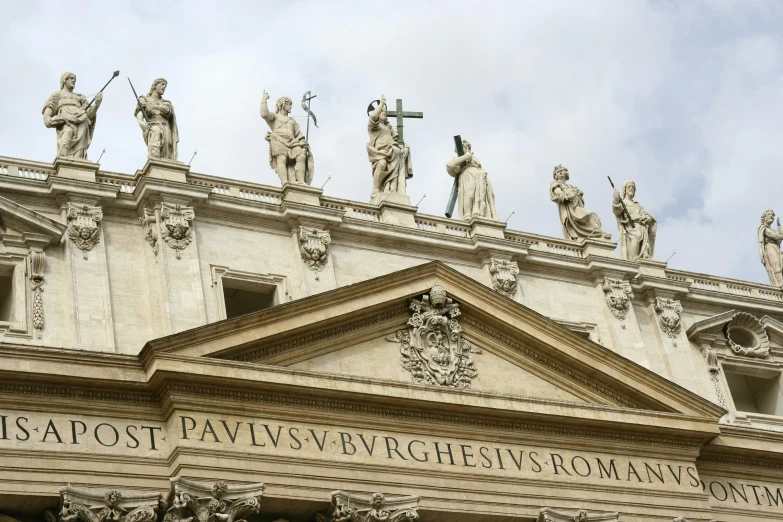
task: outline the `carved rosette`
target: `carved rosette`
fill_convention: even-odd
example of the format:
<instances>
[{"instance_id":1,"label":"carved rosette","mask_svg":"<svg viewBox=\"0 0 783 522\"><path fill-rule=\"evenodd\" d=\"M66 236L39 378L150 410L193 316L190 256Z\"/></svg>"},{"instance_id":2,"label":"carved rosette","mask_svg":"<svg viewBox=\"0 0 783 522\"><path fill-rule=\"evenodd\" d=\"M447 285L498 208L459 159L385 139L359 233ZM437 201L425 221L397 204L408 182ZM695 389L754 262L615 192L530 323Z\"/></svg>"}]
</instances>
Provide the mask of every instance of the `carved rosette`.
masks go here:
<instances>
[{"instance_id":1,"label":"carved rosette","mask_svg":"<svg viewBox=\"0 0 783 522\"><path fill-rule=\"evenodd\" d=\"M419 496L412 496L386 497L381 493L375 493L369 497L356 495L340 491L334 491L331 495L332 499L330 505L329 512L316 514L315 518L316 522L414 522L419 519L418 510Z\"/></svg>"},{"instance_id":2,"label":"carved rosette","mask_svg":"<svg viewBox=\"0 0 783 522\"><path fill-rule=\"evenodd\" d=\"M386 340L401 343L401 365L411 373L414 382L457 388L470 388L471 380L479 374L470 353L482 353L479 349L472 346L470 342L462 338L462 328L456 318L460 315L459 306L447 297L445 290L441 285L435 285L428 294L423 296L421 300L412 299L410 306L413 313L408 322L408 329L398 331Z\"/></svg>"},{"instance_id":3,"label":"carved rosette","mask_svg":"<svg viewBox=\"0 0 783 522\"><path fill-rule=\"evenodd\" d=\"M744 356L753 357L764 358L768 356L770 351L770 343L766 330L763 325L757 318L750 314L743 312L739 312L733 315L731 320L724 328L724 333L729 347L735 354Z\"/></svg>"},{"instance_id":4,"label":"carved rosette","mask_svg":"<svg viewBox=\"0 0 783 522\"><path fill-rule=\"evenodd\" d=\"M617 319L624 320L630 308L630 300L633 296L629 281L618 279L605 277L602 287L604 291L607 304L611 312Z\"/></svg>"},{"instance_id":5,"label":"carved rosette","mask_svg":"<svg viewBox=\"0 0 783 522\"><path fill-rule=\"evenodd\" d=\"M491 275L493 287L495 291L509 298L514 298L517 291L517 281L516 276L519 272L518 264L515 262L491 258L490 262L489 271Z\"/></svg>"},{"instance_id":6,"label":"carved rosette","mask_svg":"<svg viewBox=\"0 0 783 522\"><path fill-rule=\"evenodd\" d=\"M330 233L327 231L321 231L314 229L301 226L298 235L301 257L304 262L309 269L317 273L323 269L328 260L328 246L331 241Z\"/></svg>"},{"instance_id":7,"label":"carved rosette","mask_svg":"<svg viewBox=\"0 0 783 522\"><path fill-rule=\"evenodd\" d=\"M659 314L659 323L661 330L671 338L675 338L681 330L681 319L680 314L683 310L680 301L666 298L656 297L654 308Z\"/></svg>"},{"instance_id":8,"label":"carved rosette","mask_svg":"<svg viewBox=\"0 0 783 522\"><path fill-rule=\"evenodd\" d=\"M154 255L157 256L159 251L158 244L158 238L155 226L156 219L153 211L145 208L143 211L143 216L139 217L139 221L143 231L143 236L145 240L152 248Z\"/></svg>"},{"instance_id":9,"label":"carved rosette","mask_svg":"<svg viewBox=\"0 0 783 522\"><path fill-rule=\"evenodd\" d=\"M83 259L88 259L88 252L100 241L100 229L99 225L103 216L101 208L84 205L79 206L69 203L66 214L68 222L68 236L72 243L83 252Z\"/></svg>"},{"instance_id":10,"label":"carved rosette","mask_svg":"<svg viewBox=\"0 0 783 522\"><path fill-rule=\"evenodd\" d=\"M179 205L171 205L164 203L161 209L161 214L162 222L160 228L162 238L170 248L175 251L177 260L182 258L180 252L186 248L192 241L192 234L191 223L195 216L193 208Z\"/></svg>"},{"instance_id":11,"label":"carved rosette","mask_svg":"<svg viewBox=\"0 0 783 522\"><path fill-rule=\"evenodd\" d=\"M45 254L41 251L31 251L29 258L30 265L29 270L31 283L32 303L32 324L38 339L42 339L42 331L44 327L44 314L42 298L44 277Z\"/></svg>"},{"instance_id":12,"label":"carved rosette","mask_svg":"<svg viewBox=\"0 0 783 522\"><path fill-rule=\"evenodd\" d=\"M233 522L242 520L244 516L258 513L260 509L260 502L265 486L261 483L239 486L230 486L224 482L218 482L211 486L190 481L179 477L171 478L172 488L169 499L169 508L163 518L163 522Z\"/></svg>"},{"instance_id":13,"label":"carved rosette","mask_svg":"<svg viewBox=\"0 0 783 522\"><path fill-rule=\"evenodd\" d=\"M596 521L609 522L619 522L619 513L616 512L590 513L586 510L579 510L575 512L558 511L551 508L541 508L536 522L592 522Z\"/></svg>"},{"instance_id":14,"label":"carved rosette","mask_svg":"<svg viewBox=\"0 0 783 522\"><path fill-rule=\"evenodd\" d=\"M67 487L60 490L61 500L61 507L58 518L60 522L155 522L157 518L157 511L161 501L161 494L136 494L126 495L115 489L103 494L81 491Z\"/></svg>"}]
</instances>

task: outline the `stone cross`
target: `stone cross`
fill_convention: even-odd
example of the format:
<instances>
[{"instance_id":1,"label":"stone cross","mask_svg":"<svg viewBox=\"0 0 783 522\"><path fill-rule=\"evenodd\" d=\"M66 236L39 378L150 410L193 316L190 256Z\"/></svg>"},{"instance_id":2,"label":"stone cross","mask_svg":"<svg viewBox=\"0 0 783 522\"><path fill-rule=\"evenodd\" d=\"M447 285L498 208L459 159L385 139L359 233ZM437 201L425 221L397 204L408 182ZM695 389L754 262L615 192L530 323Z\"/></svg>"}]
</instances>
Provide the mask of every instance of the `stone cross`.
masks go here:
<instances>
[{"instance_id":1,"label":"stone cross","mask_svg":"<svg viewBox=\"0 0 783 522\"><path fill-rule=\"evenodd\" d=\"M398 144L404 144L403 133L403 122L404 118L423 118L423 112L407 112L403 111L402 99L396 99L396 110L392 111L387 111L387 117L397 117Z\"/></svg>"}]
</instances>

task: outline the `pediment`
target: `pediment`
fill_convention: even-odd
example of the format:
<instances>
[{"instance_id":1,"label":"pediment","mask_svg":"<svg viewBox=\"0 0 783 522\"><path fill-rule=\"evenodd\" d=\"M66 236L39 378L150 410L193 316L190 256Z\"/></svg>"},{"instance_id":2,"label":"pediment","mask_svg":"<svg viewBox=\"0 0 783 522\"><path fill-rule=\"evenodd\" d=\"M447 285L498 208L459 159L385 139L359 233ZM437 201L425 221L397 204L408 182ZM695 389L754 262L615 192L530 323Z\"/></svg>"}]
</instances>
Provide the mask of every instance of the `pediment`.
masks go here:
<instances>
[{"instance_id":1,"label":"pediment","mask_svg":"<svg viewBox=\"0 0 783 522\"><path fill-rule=\"evenodd\" d=\"M18 246L44 246L50 244L57 244L65 234L67 227L43 215L6 198L0 196L0 236L4 244Z\"/></svg>"},{"instance_id":2,"label":"pediment","mask_svg":"<svg viewBox=\"0 0 783 522\"><path fill-rule=\"evenodd\" d=\"M584 403L615 407L720 418L724 410L644 368L538 314L439 262L434 262L299 300L257 313L223 321L149 342L139 356L150 366L158 353L184 357L206 357L250 365L285 368L291 371L327 375L335 382L357 379L382 382L397 382L401 386L433 393L459 391L499 397L512 396L555 402ZM466 387L455 386L453 382L435 383L419 380L401 361L404 346L389 339L410 329L412 300L420 303L435 285L440 285L459 310L454 316L444 315L445 321L456 320L461 326L461 335L477 352L469 354L477 372Z\"/></svg>"}]
</instances>

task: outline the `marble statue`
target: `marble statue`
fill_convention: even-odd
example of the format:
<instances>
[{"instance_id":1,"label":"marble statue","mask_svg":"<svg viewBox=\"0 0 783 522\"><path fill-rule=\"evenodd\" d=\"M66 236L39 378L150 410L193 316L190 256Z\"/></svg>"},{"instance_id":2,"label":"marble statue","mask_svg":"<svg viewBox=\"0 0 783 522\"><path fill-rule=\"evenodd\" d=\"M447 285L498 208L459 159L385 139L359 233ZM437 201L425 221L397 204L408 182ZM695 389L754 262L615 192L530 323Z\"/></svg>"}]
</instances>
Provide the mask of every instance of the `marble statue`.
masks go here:
<instances>
[{"instance_id":1,"label":"marble statue","mask_svg":"<svg viewBox=\"0 0 783 522\"><path fill-rule=\"evenodd\" d=\"M369 160L372 164L373 176L370 204L378 204L394 193L406 196L406 181L413 176L410 152L408 145L399 143L397 131L388 121L385 97L382 95L377 106L370 114L368 124L368 131L370 139L366 146Z\"/></svg>"},{"instance_id":2,"label":"marble statue","mask_svg":"<svg viewBox=\"0 0 783 522\"><path fill-rule=\"evenodd\" d=\"M615 189L612 208L617 220L619 232L619 240L622 260L635 261L639 259L651 259L654 254L654 249L657 230L657 222L643 207L640 203L634 201L636 190L635 182L629 180L623 183L622 194ZM623 202L634 222L635 226L631 227L623 207Z\"/></svg>"},{"instance_id":3,"label":"marble statue","mask_svg":"<svg viewBox=\"0 0 783 522\"><path fill-rule=\"evenodd\" d=\"M312 153L304 135L301 131L299 124L289 115L291 111L293 103L289 97L281 97L276 101L276 113L270 113L267 104L269 96L267 92L263 90L260 112L261 117L266 121L271 130L267 134L265 139L269 142L269 159L271 168L276 172L283 184L288 183L311 184L314 172L314 161ZM307 160L307 168L304 167Z\"/></svg>"},{"instance_id":4,"label":"marble statue","mask_svg":"<svg viewBox=\"0 0 783 522\"><path fill-rule=\"evenodd\" d=\"M554 180L550 185L550 199L557 204L564 238L574 240L580 240L592 237L610 239L612 235L602 231L601 220L597 214L586 209L584 205L584 194L578 187L566 183L569 179L569 172L567 168L557 164L554 168L553 175Z\"/></svg>"},{"instance_id":5,"label":"marble statue","mask_svg":"<svg viewBox=\"0 0 783 522\"><path fill-rule=\"evenodd\" d=\"M453 177L458 177L459 188L458 195L458 204L461 219L468 221L474 217L482 217L498 220L495 202L495 196L486 171L482 167L480 161L472 152L472 148L469 141L462 139L465 154L454 158L447 162L446 171Z\"/></svg>"},{"instance_id":6,"label":"marble statue","mask_svg":"<svg viewBox=\"0 0 783 522\"><path fill-rule=\"evenodd\" d=\"M774 211L770 210L766 210L761 217L761 223L758 229L757 238L761 263L765 266L770 279L770 285L778 287L783 287L783 260L781 254L781 241L783 241L783 229L781 229L779 218L777 224L777 232L771 226L775 219Z\"/></svg>"},{"instance_id":7,"label":"marble statue","mask_svg":"<svg viewBox=\"0 0 783 522\"><path fill-rule=\"evenodd\" d=\"M134 114L142 130L144 140L147 146L148 158L162 159L176 161L178 156L178 144L179 138L176 118L173 106L170 101L163 99L163 95L167 86L167 81L163 78L157 78L151 85L149 93L145 96L140 96L135 108ZM149 120L145 122L145 113Z\"/></svg>"},{"instance_id":8,"label":"marble statue","mask_svg":"<svg viewBox=\"0 0 783 522\"><path fill-rule=\"evenodd\" d=\"M47 99L42 110L45 126L49 128L55 128L57 133L57 156L87 160L87 151L90 146L96 123L96 113L102 102L102 93L97 94L93 104L88 107L89 103L85 96L73 92L76 84L76 74L67 71L60 77L60 90L56 91Z\"/></svg>"}]
</instances>

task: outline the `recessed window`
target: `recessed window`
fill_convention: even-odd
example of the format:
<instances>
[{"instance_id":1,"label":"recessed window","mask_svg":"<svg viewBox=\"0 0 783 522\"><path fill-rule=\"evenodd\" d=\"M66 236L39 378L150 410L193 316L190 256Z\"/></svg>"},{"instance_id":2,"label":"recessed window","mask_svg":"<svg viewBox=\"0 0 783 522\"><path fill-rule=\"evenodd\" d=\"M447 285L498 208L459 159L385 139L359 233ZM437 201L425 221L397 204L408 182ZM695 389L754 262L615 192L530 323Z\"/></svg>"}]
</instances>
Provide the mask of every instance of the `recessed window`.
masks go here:
<instances>
[{"instance_id":1,"label":"recessed window","mask_svg":"<svg viewBox=\"0 0 783 522\"><path fill-rule=\"evenodd\" d=\"M231 279L224 277L222 281L226 317L231 318L251 313L270 308L276 304L276 286L265 284Z\"/></svg>"},{"instance_id":2,"label":"recessed window","mask_svg":"<svg viewBox=\"0 0 783 522\"><path fill-rule=\"evenodd\" d=\"M780 374L776 374L772 376L754 376L725 371L726 379L737 411L770 415L783 416L783 392L781 391Z\"/></svg>"},{"instance_id":3,"label":"recessed window","mask_svg":"<svg viewBox=\"0 0 783 522\"><path fill-rule=\"evenodd\" d=\"M14 304L13 277L14 267L9 265L0 265L0 322L9 322L13 321L14 313Z\"/></svg>"}]
</instances>

